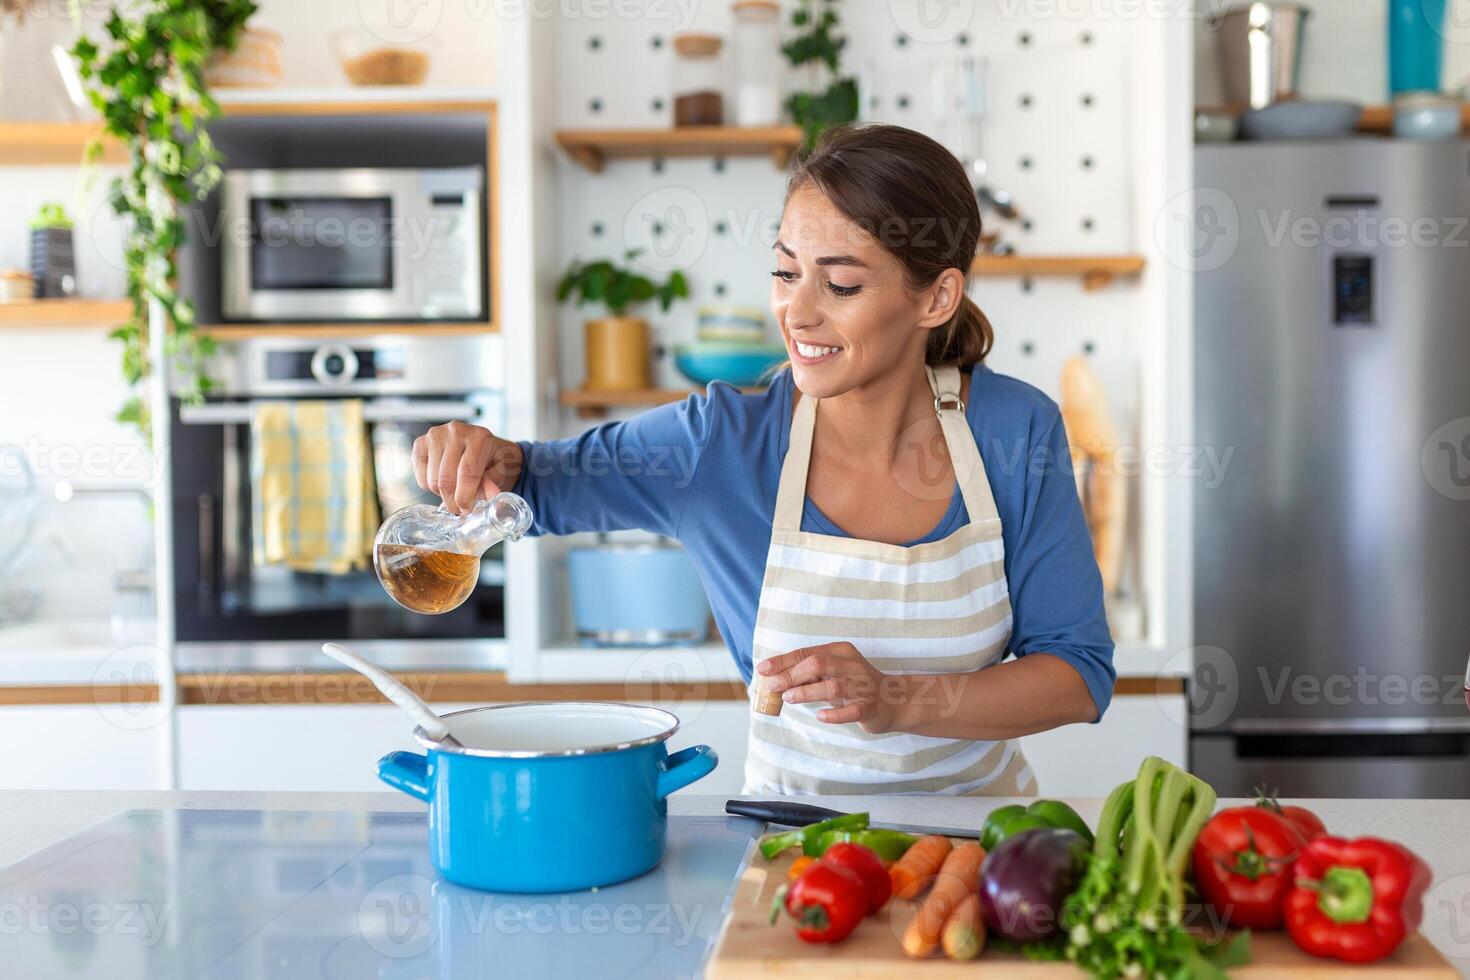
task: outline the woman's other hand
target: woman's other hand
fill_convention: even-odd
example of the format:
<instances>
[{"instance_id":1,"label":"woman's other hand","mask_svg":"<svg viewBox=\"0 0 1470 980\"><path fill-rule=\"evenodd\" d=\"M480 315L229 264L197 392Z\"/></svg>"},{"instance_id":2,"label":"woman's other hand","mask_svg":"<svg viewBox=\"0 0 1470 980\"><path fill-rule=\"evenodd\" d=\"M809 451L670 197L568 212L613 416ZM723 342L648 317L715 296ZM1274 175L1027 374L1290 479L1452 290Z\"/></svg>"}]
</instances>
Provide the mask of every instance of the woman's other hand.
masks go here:
<instances>
[{"instance_id":1,"label":"woman's other hand","mask_svg":"<svg viewBox=\"0 0 1470 980\"><path fill-rule=\"evenodd\" d=\"M769 678L768 689L781 694L787 703L825 702L831 706L817 711L817 719L830 724L857 723L867 732L876 734L890 731L904 696L903 678L878 671L851 643L843 641L803 648L762 660L756 667L758 673Z\"/></svg>"},{"instance_id":2,"label":"woman's other hand","mask_svg":"<svg viewBox=\"0 0 1470 980\"><path fill-rule=\"evenodd\" d=\"M523 464L523 455L519 444L497 437L485 428L460 421L452 421L432 428L413 443L413 459L416 481L421 488L439 495L449 511L457 515L467 513L478 501L515 487Z\"/></svg>"}]
</instances>

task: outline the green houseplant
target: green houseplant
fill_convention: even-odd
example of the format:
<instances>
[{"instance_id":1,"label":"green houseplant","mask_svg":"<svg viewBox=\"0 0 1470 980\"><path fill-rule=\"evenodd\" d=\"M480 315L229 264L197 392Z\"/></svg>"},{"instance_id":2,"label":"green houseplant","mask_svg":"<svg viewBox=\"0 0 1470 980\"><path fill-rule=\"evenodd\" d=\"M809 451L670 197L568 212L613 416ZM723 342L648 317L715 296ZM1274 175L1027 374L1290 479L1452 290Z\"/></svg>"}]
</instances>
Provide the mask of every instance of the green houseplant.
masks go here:
<instances>
[{"instance_id":1,"label":"green houseplant","mask_svg":"<svg viewBox=\"0 0 1470 980\"><path fill-rule=\"evenodd\" d=\"M836 0L802 0L793 11L791 22L797 33L782 46L783 53L794 68L807 67L810 83L809 91L795 92L788 97L786 107L795 122L804 129L806 145L810 147L827 127L856 120L860 111L856 79L840 75L841 54L847 38L833 34L840 20L834 6Z\"/></svg>"},{"instance_id":2,"label":"green houseplant","mask_svg":"<svg viewBox=\"0 0 1470 980\"><path fill-rule=\"evenodd\" d=\"M108 15L100 43L83 36L71 49L91 102L103 116L103 134L89 149L89 158L95 160L104 138L121 143L128 155L125 173L113 182L109 203L126 224L124 247L131 314L111 335L123 344L122 373L134 393L118 413L118 421L131 422L148 432L149 418L138 389L151 372L169 369L149 362L149 301L159 301L170 325L166 349L180 378L179 398L197 403L212 386L204 362L213 350L212 340L198 332L193 306L177 294L175 253L185 236L182 208L190 200L208 193L221 177L220 157L203 125L218 115L219 107L206 89L204 67L215 50L232 50L241 28L257 8L253 0L154 0L150 3L117 5Z\"/></svg>"},{"instance_id":3,"label":"green houseplant","mask_svg":"<svg viewBox=\"0 0 1470 980\"><path fill-rule=\"evenodd\" d=\"M665 281L658 283L630 269L605 259L587 263L573 261L558 285L557 298L561 303L573 298L576 306L600 303L611 315L587 320L584 324L587 376L584 387L589 390L624 390L650 387L649 352L649 328L645 319L627 315L630 306L656 299L665 313L675 300L689 296L687 281L681 271L673 270ZM625 253L624 260L631 263L639 253L634 249Z\"/></svg>"}]
</instances>

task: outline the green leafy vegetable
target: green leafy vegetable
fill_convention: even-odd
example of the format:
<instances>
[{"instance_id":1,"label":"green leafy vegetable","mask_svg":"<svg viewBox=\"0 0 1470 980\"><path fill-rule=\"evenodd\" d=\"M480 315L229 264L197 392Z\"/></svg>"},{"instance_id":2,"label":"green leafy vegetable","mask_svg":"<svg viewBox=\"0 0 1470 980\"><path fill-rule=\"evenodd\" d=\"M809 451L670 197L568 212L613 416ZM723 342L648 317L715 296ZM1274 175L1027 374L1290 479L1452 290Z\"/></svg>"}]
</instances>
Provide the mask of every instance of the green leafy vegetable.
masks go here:
<instances>
[{"instance_id":1,"label":"green leafy vegetable","mask_svg":"<svg viewBox=\"0 0 1470 980\"><path fill-rule=\"evenodd\" d=\"M1119 785L1107 798L1098 826L1091 859L1079 886L1063 905L1062 922L1066 935L1066 957L1094 977L1159 977L1208 980L1223 977L1225 967L1249 961L1249 933L1242 933L1229 943L1211 944L1188 931L1185 874L1193 843L1214 809L1217 795L1210 785L1157 757L1145 759L1134 782Z\"/></svg>"}]
</instances>

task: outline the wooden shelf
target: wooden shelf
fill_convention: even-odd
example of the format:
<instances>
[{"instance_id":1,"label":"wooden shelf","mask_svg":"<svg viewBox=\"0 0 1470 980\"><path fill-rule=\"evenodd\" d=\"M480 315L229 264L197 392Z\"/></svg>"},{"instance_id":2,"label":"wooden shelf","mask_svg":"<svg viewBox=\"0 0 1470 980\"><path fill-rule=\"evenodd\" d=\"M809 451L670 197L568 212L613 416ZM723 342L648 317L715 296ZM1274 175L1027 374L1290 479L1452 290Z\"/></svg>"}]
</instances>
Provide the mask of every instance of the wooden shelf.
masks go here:
<instances>
[{"instance_id":1,"label":"wooden shelf","mask_svg":"<svg viewBox=\"0 0 1470 980\"><path fill-rule=\"evenodd\" d=\"M495 113L497 104L494 98L448 92L438 93L407 87L383 86L368 90L330 91L303 93L301 98L220 98L222 114L230 116L390 115Z\"/></svg>"},{"instance_id":2,"label":"wooden shelf","mask_svg":"<svg viewBox=\"0 0 1470 980\"><path fill-rule=\"evenodd\" d=\"M577 409L578 417L593 418L604 417L611 408L647 408L680 401L699 391L695 388L673 389L650 388L612 391L595 391L583 389L564 389L561 393L559 399L561 405ZM756 387L749 387L741 390L748 392L757 392L765 389Z\"/></svg>"},{"instance_id":3,"label":"wooden shelf","mask_svg":"<svg viewBox=\"0 0 1470 980\"><path fill-rule=\"evenodd\" d=\"M59 299L42 299L0 304L0 327L61 327L112 328L124 323L131 314L132 304L127 300Z\"/></svg>"},{"instance_id":4,"label":"wooden shelf","mask_svg":"<svg viewBox=\"0 0 1470 980\"><path fill-rule=\"evenodd\" d=\"M590 171L601 172L607 159L667 157L699 157L768 156L776 167L784 169L803 139L803 131L797 126L743 127L701 127L655 129L563 130L556 133L556 142L577 162Z\"/></svg>"},{"instance_id":5,"label":"wooden shelf","mask_svg":"<svg viewBox=\"0 0 1470 980\"><path fill-rule=\"evenodd\" d=\"M15 166L70 166L83 164L86 145L102 131L101 122L0 122L0 165ZM121 146L111 141L104 141L102 155L99 162L120 163L126 161L126 154Z\"/></svg>"},{"instance_id":6,"label":"wooden shelf","mask_svg":"<svg viewBox=\"0 0 1470 980\"><path fill-rule=\"evenodd\" d=\"M268 337L307 337L323 339L353 338L393 334L407 334L421 337L444 336L459 336L496 333L498 329L493 323L449 323L395 322L373 323L352 322L348 323L272 323L250 324L201 324L199 330L217 340L237 341Z\"/></svg>"},{"instance_id":7,"label":"wooden shelf","mask_svg":"<svg viewBox=\"0 0 1470 980\"><path fill-rule=\"evenodd\" d=\"M1142 255L1080 256L983 255L977 257L972 267L972 274L981 277L1052 277L1081 278L1084 289L1091 291L1107 287L1117 278L1132 278L1141 274L1146 262Z\"/></svg>"}]
</instances>

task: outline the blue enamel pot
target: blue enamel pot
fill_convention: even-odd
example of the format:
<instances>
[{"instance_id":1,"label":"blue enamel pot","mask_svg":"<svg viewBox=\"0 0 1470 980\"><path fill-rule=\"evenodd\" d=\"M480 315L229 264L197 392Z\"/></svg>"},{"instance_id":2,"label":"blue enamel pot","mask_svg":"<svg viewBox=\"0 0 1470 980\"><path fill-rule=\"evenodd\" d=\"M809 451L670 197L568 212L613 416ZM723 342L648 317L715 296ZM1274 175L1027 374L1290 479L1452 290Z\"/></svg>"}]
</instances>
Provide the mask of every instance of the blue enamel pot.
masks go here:
<instances>
[{"instance_id":1,"label":"blue enamel pot","mask_svg":"<svg viewBox=\"0 0 1470 980\"><path fill-rule=\"evenodd\" d=\"M677 716L655 707L593 702L550 702L495 705L445 714L454 740L447 744L432 740L418 727L413 734L428 753L392 752L378 761L377 773L384 782L427 803L430 858L437 871L451 882L485 890L530 893L574 891L630 879L649 871L660 862L665 848L668 795L713 771L717 754L707 745L696 745L669 755L665 742L679 728Z\"/></svg>"}]
</instances>

